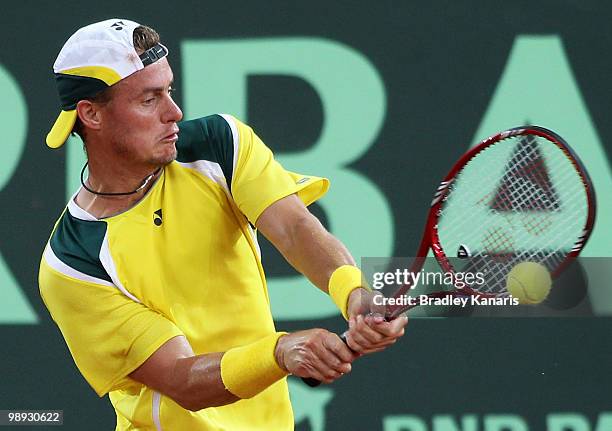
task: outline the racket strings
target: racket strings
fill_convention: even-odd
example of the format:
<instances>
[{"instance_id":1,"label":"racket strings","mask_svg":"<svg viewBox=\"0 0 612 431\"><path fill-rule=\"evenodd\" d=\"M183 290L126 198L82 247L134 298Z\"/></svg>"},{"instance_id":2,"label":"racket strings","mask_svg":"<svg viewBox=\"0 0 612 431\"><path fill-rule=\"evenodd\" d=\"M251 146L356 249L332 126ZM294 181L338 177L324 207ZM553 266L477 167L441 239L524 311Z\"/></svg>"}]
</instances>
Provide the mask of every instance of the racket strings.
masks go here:
<instances>
[{"instance_id":1,"label":"racket strings","mask_svg":"<svg viewBox=\"0 0 612 431\"><path fill-rule=\"evenodd\" d=\"M494 209L501 211L511 211L517 209L532 211L548 211L558 209L558 199L549 178L545 163L533 137L529 136L527 141L521 141L512 159L506 167L506 171L491 206Z\"/></svg>"},{"instance_id":2,"label":"racket strings","mask_svg":"<svg viewBox=\"0 0 612 431\"><path fill-rule=\"evenodd\" d=\"M487 275L487 284L483 286L480 290L486 293L505 293L505 282L507 274L514 265L524 261L534 261L542 264L552 271L562 262L571 249L573 243L567 243L565 247L551 247L547 250L525 249L521 250L506 242L503 247L485 247L483 252L478 254L482 262L486 265L477 265L482 269L486 269ZM557 234L551 241L552 244L557 244L569 235L576 235L576 231L574 227L569 225L564 225L565 229L556 226ZM528 229L530 235L540 235L534 233ZM534 243L533 248L539 245Z\"/></svg>"},{"instance_id":3,"label":"racket strings","mask_svg":"<svg viewBox=\"0 0 612 431\"><path fill-rule=\"evenodd\" d=\"M438 222L438 234L442 248L447 256L454 256L459 247L464 246L471 252L464 265L462 271L483 272L486 282L483 286L471 286L480 292L500 296L508 295L505 287L507 273L517 264L524 261L533 261L543 264L551 271L558 267L579 239L588 213L588 203L582 180L566 154L556 145L541 138L529 135L498 142L479 153L467 163L454 179L444 200Z\"/></svg>"}]
</instances>

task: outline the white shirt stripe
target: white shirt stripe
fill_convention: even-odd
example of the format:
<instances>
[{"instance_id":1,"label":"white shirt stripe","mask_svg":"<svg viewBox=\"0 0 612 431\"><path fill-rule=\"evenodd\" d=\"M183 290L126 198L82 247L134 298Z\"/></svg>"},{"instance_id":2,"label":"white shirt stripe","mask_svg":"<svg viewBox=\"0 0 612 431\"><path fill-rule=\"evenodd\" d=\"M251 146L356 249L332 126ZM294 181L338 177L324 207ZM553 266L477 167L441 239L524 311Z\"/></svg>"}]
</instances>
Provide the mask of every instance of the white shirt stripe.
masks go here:
<instances>
[{"instance_id":1,"label":"white shirt stripe","mask_svg":"<svg viewBox=\"0 0 612 431\"><path fill-rule=\"evenodd\" d=\"M108 233L106 233L104 237L100 251L99 257L102 264L104 268L113 281L115 285L123 294L137 303L141 303L141 301L133 295L124 287L119 279L115 265L110 252L108 241Z\"/></svg>"},{"instance_id":2,"label":"white shirt stripe","mask_svg":"<svg viewBox=\"0 0 612 431\"><path fill-rule=\"evenodd\" d=\"M161 394L154 391L152 399L152 413L153 421L155 425L157 431L162 431L160 414L161 400Z\"/></svg>"},{"instance_id":3,"label":"white shirt stripe","mask_svg":"<svg viewBox=\"0 0 612 431\"><path fill-rule=\"evenodd\" d=\"M188 163L178 162L181 166L192 169L196 170L223 187L226 193L229 195L229 189L223 172L221 167L218 163L210 161L204 160L197 160L197 161Z\"/></svg>"},{"instance_id":4,"label":"white shirt stripe","mask_svg":"<svg viewBox=\"0 0 612 431\"><path fill-rule=\"evenodd\" d=\"M252 224L248 224L248 226L249 232L254 243L256 247L257 252L260 259L261 259L261 250L260 246L258 242L257 235L257 231L250 225Z\"/></svg>"},{"instance_id":5,"label":"white shirt stripe","mask_svg":"<svg viewBox=\"0 0 612 431\"><path fill-rule=\"evenodd\" d=\"M94 277L83 273L67 265L56 256L48 242L43 255L50 267L67 276L83 281L109 286L114 286L113 284L105 280Z\"/></svg>"},{"instance_id":6,"label":"white shirt stripe","mask_svg":"<svg viewBox=\"0 0 612 431\"><path fill-rule=\"evenodd\" d=\"M70 199L68 203L68 210L72 216L78 219L89 221L98 221L98 219L77 205L74 199L78 193L78 190Z\"/></svg>"},{"instance_id":7,"label":"white shirt stripe","mask_svg":"<svg viewBox=\"0 0 612 431\"><path fill-rule=\"evenodd\" d=\"M113 282L112 284L102 280L103 284L113 286L117 288L126 296L137 303L141 303L141 301L127 290L121 282L118 276L114 262L111 255L108 243L108 233L105 234L99 254L99 257L102 265ZM70 199L68 203L68 210L72 216L78 219L88 221L99 221L97 218L78 206L74 200L79 191L76 192ZM84 274L80 273L64 264L65 267L70 269L74 273L82 274L82 276L93 278ZM83 279L79 277L74 278Z\"/></svg>"}]
</instances>

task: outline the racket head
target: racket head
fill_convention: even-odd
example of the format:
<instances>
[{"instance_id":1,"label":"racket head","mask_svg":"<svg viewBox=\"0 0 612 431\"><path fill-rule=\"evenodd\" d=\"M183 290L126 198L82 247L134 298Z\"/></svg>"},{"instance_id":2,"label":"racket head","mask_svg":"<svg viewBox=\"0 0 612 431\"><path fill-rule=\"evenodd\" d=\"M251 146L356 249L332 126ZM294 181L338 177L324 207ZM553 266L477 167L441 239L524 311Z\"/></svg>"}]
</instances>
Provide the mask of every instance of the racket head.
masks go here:
<instances>
[{"instance_id":1,"label":"racket head","mask_svg":"<svg viewBox=\"0 0 612 431\"><path fill-rule=\"evenodd\" d=\"M524 261L533 261L543 264L554 278L581 252L587 242L595 223L596 205L595 192L589 174L577 155L560 135L543 127L530 125L512 128L491 136L469 150L458 160L441 182L432 200L423 237L410 271L420 271L430 248L443 272L450 273L484 271L487 282L484 286L470 285L450 286L451 290L428 293L430 297L477 295L485 297L509 297L505 286L507 273L517 264ZM389 307L388 316L394 316L414 306ZM405 295L412 286L403 286L393 296ZM458 257L463 257L462 268L457 268Z\"/></svg>"}]
</instances>

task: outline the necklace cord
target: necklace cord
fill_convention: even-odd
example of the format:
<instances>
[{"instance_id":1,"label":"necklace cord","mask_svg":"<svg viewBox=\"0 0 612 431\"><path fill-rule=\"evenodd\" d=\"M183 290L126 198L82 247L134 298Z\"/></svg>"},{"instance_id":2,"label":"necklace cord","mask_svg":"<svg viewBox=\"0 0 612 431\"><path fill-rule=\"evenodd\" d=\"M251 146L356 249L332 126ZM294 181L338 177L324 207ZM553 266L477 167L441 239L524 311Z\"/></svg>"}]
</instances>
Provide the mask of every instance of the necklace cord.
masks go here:
<instances>
[{"instance_id":1,"label":"necklace cord","mask_svg":"<svg viewBox=\"0 0 612 431\"><path fill-rule=\"evenodd\" d=\"M89 192L96 195L107 196L123 196L135 194L145 188L150 181L154 177L161 171L162 167L160 167L152 173L146 177L138 188L130 192L98 192L91 189L85 184L84 177L84 172L88 165L88 162L86 162L83 167L81 171L80 177L81 185Z\"/></svg>"}]
</instances>

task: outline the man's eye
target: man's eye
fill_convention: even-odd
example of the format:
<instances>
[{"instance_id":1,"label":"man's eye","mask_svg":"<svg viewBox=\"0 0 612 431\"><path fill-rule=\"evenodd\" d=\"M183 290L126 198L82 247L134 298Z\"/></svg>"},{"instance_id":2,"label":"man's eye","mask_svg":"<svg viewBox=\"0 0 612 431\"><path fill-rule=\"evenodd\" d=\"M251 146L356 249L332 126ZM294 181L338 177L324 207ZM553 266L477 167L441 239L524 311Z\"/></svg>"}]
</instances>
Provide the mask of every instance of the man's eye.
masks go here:
<instances>
[{"instance_id":1,"label":"man's eye","mask_svg":"<svg viewBox=\"0 0 612 431\"><path fill-rule=\"evenodd\" d=\"M173 87L169 87L168 92L168 93L171 97L173 94L174 92L175 94L176 89Z\"/></svg>"},{"instance_id":2,"label":"man's eye","mask_svg":"<svg viewBox=\"0 0 612 431\"><path fill-rule=\"evenodd\" d=\"M153 103L155 99L156 98L148 98L143 101L144 104L149 105Z\"/></svg>"}]
</instances>

